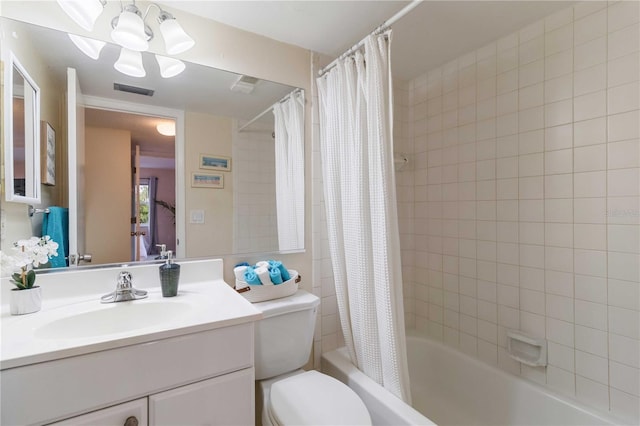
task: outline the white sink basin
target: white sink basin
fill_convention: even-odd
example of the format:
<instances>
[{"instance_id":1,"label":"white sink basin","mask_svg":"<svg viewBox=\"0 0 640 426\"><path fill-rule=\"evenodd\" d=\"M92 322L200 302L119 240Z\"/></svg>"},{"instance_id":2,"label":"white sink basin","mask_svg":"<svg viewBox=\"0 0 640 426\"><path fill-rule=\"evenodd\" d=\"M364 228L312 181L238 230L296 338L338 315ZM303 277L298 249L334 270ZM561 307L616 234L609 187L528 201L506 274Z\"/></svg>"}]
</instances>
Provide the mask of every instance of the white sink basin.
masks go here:
<instances>
[{"instance_id":1,"label":"white sink basin","mask_svg":"<svg viewBox=\"0 0 640 426\"><path fill-rule=\"evenodd\" d=\"M34 336L43 339L69 339L82 338L121 333L150 327L174 320L188 313L190 305L185 303L156 302L142 301L130 301L128 302L119 302L107 305L102 305L101 309L75 314L58 319L39 327L34 330Z\"/></svg>"}]
</instances>

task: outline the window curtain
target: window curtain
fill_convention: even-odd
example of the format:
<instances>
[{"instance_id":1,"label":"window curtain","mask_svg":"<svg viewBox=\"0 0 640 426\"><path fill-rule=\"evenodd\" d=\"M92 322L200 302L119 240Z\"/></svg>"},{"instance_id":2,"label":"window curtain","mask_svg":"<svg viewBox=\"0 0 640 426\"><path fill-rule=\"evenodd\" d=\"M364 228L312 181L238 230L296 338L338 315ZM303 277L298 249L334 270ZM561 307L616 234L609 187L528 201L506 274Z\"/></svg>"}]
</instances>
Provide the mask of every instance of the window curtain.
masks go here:
<instances>
[{"instance_id":1,"label":"window curtain","mask_svg":"<svg viewBox=\"0 0 640 426\"><path fill-rule=\"evenodd\" d=\"M158 233L157 224L157 206L155 201L157 194L158 178L152 175L149 179L149 234L150 232L149 240L150 246L147 254L158 254L159 252L155 244L159 244L157 237Z\"/></svg>"},{"instance_id":2,"label":"window curtain","mask_svg":"<svg viewBox=\"0 0 640 426\"><path fill-rule=\"evenodd\" d=\"M275 157L276 179L276 208L279 251L298 250L304 247L304 94L296 91L284 102L275 104L273 108L275 123Z\"/></svg>"},{"instance_id":3,"label":"window curtain","mask_svg":"<svg viewBox=\"0 0 640 426\"><path fill-rule=\"evenodd\" d=\"M390 30L385 35L369 36L364 42L364 52L358 51L352 56L338 62L337 66L318 79L320 122L320 145L329 243L341 325L346 345L352 361L359 369L404 401L410 402L410 393L406 351L399 234L394 173L392 129L392 96L390 62Z\"/></svg>"}]
</instances>

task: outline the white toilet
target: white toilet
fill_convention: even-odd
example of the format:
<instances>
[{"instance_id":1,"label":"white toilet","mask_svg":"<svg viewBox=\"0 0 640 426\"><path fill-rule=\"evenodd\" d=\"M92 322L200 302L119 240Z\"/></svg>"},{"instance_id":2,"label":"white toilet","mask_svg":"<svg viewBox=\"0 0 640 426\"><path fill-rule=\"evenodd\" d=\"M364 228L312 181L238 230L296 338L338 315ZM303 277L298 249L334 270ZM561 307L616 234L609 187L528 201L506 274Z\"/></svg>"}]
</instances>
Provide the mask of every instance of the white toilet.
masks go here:
<instances>
[{"instance_id":1,"label":"white toilet","mask_svg":"<svg viewBox=\"0 0 640 426\"><path fill-rule=\"evenodd\" d=\"M320 302L319 298L303 290L298 290L293 296L254 304L263 314L263 320L256 322L255 339L256 408L257 425L261 421L264 426L281 425L371 425L371 418L363 402L354 391L338 380L313 370L305 372L302 368L308 361L312 345L317 309Z\"/></svg>"}]
</instances>

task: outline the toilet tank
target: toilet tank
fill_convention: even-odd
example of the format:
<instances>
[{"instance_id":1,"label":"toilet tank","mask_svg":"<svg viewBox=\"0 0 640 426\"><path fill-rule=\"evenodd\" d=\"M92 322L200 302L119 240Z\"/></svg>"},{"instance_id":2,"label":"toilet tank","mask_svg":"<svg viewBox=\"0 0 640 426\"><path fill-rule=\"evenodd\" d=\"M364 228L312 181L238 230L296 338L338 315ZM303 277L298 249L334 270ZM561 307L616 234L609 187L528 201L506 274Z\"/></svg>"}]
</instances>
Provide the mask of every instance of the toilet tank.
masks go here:
<instances>
[{"instance_id":1,"label":"toilet tank","mask_svg":"<svg viewBox=\"0 0 640 426\"><path fill-rule=\"evenodd\" d=\"M253 305L263 313L263 319L256 323L254 339L255 343L255 370L256 380L260 380L273 377L299 369L307 363L312 346L316 315L320 301L318 297L303 290L298 290L295 294L288 297L257 303Z\"/></svg>"}]
</instances>

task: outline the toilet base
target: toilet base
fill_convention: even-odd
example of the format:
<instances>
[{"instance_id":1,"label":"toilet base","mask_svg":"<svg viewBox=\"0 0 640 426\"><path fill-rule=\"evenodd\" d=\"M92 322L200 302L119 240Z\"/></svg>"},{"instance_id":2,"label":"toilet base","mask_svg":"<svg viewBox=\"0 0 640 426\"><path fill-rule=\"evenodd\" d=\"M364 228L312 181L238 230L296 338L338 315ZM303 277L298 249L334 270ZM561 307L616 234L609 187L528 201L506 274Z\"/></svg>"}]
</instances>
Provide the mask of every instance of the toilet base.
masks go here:
<instances>
[{"instance_id":1,"label":"toilet base","mask_svg":"<svg viewBox=\"0 0 640 426\"><path fill-rule=\"evenodd\" d=\"M255 408L255 426L277 426L271 419L266 407L269 407L270 397L270 391L272 384L285 378L304 373L306 370L300 369L268 379L261 380L256 382L255 391L256 394L255 399L256 410Z\"/></svg>"}]
</instances>

